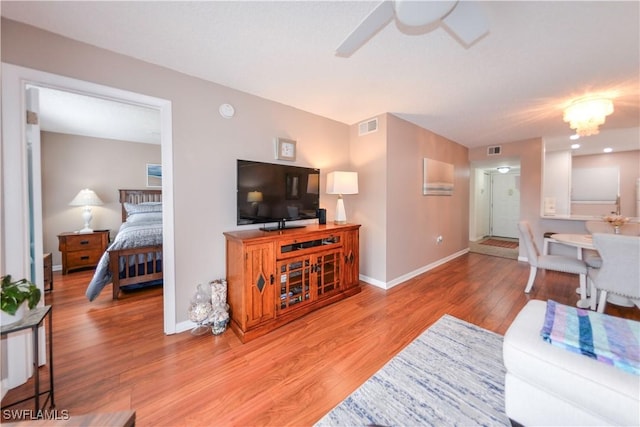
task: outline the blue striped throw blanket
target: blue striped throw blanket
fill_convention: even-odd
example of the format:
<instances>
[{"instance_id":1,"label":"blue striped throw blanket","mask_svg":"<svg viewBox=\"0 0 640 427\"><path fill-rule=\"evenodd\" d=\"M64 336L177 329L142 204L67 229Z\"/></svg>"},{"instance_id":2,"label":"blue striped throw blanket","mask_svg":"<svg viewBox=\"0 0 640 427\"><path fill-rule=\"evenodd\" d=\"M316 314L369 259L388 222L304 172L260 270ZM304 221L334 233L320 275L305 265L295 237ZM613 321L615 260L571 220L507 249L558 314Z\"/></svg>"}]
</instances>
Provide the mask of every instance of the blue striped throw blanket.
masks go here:
<instances>
[{"instance_id":1,"label":"blue striped throw blanket","mask_svg":"<svg viewBox=\"0 0 640 427\"><path fill-rule=\"evenodd\" d=\"M568 306L549 300L547 306L544 324L541 333L542 338L553 345L584 355L634 374L640 375L640 322L615 317L591 311Z\"/></svg>"}]
</instances>

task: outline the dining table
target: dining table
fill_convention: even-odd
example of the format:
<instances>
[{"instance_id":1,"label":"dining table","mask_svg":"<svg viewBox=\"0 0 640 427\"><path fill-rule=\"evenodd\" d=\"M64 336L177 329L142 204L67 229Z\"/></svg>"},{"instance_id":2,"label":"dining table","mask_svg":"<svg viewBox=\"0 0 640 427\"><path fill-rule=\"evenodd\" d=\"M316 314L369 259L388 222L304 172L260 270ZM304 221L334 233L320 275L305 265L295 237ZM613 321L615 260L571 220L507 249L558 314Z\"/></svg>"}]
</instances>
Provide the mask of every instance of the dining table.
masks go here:
<instances>
[{"instance_id":1,"label":"dining table","mask_svg":"<svg viewBox=\"0 0 640 427\"><path fill-rule=\"evenodd\" d=\"M550 235L552 239L559 243L575 247L577 250L577 258L583 260L583 249L597 250L596 249L593 243L592 234L576 234L558 233Z\"/></svg>"}]
</instances>

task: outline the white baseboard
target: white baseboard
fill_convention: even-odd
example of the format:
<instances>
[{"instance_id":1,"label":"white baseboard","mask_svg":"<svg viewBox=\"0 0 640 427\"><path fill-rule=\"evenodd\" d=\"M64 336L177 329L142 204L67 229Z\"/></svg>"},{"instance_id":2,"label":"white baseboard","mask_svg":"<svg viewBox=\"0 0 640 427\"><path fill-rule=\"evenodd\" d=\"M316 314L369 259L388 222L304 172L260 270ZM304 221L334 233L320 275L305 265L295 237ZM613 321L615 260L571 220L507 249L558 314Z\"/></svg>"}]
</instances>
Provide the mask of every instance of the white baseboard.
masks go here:
<instances>
[{"instance_id":1,"label":"white baseboard","mask_svg":"<svg viewBox=\"0 0 640 427\"><path fill-rule=\"evenodd\" d=\"M179 333L187 331L193 329L196 325L195 323L187 320L187 321L180 322L176 324L175 333Z\"/></svg>"},{"instance_id":2,"label":"white baseboard","mask_svg":"<svg viewBox=\"0 0 640 427\"><path fill-rule=\"evenodd\" d=\"M371 278L362 274L359 275L359 280L363 281L374 286L384 289L387 289L386 286L385 282L380 281L376 279Z\"/></svg>"},{"instance_id":3,"label":"white baseboard","mask_svg":"<svg viewBox=\"0 0 640 427\"><path fill-rule=\"evenodd\" d=\"M422 267L401 276L388 282L384 282L370 278L364 275L360 275L360 280L383 289L389 289L423 273L433 269L445 263L469 252L469 247L460 251Z\"/></svg>"}]
</instances>

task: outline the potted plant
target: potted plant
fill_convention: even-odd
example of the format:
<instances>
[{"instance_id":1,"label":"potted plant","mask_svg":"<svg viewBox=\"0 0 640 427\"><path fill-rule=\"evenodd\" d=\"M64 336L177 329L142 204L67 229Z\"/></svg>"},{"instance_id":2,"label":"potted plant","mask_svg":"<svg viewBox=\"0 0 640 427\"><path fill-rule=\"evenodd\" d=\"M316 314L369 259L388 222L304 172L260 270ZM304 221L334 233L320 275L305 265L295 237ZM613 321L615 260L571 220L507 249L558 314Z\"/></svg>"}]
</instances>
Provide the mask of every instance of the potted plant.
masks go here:
<instances>
[{"instance_id":1,"label":"potted plant","mask_svg":"<svg viewBox=\"0 0 640 427\"><path fill-rule=\"evenodd\" d=\"M16 313L20 313L20 309L23 307L23 303L27 302L29 309L35 308L41 297L41 291L37 286L26 279L12 281L11 275L1 277L0 310L10 316L9 318L14 320L7 322L3 321L2 323L12 323L21 319Z\"/></svg>"}]
</instances>

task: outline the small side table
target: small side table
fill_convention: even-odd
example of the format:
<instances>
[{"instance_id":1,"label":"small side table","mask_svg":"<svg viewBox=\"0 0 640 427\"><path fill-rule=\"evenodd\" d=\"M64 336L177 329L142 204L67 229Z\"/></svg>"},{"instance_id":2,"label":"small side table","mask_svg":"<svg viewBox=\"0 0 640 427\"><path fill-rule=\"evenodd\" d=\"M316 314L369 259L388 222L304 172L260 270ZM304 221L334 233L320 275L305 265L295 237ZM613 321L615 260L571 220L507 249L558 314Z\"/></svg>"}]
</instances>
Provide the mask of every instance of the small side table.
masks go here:
<instances>
[{"instance_id":1,"label":"small side table","mask_svg":"<svg viewBox=\"0 0 640 427\"><path fill-rule=\"evenodd\" d=\"M52 324L51 306L43 306L28 311L24 318L20 321L9 325L0 327L0 332L1 336L5 336L11 333L30 328L32 333L33 345L34 390L34 395L2 407L4 408L10 407L31 399L35 399L35 413L44 408L50 398L50 408L54 408L54 390L53 357ZM50 381L49 389L40 393L39 362L39 344L38 329L48 315L49 321L49 361L48 359ZM40 396L49 393L41 408L40 403Z\"/></svg>"}]
</instances>

